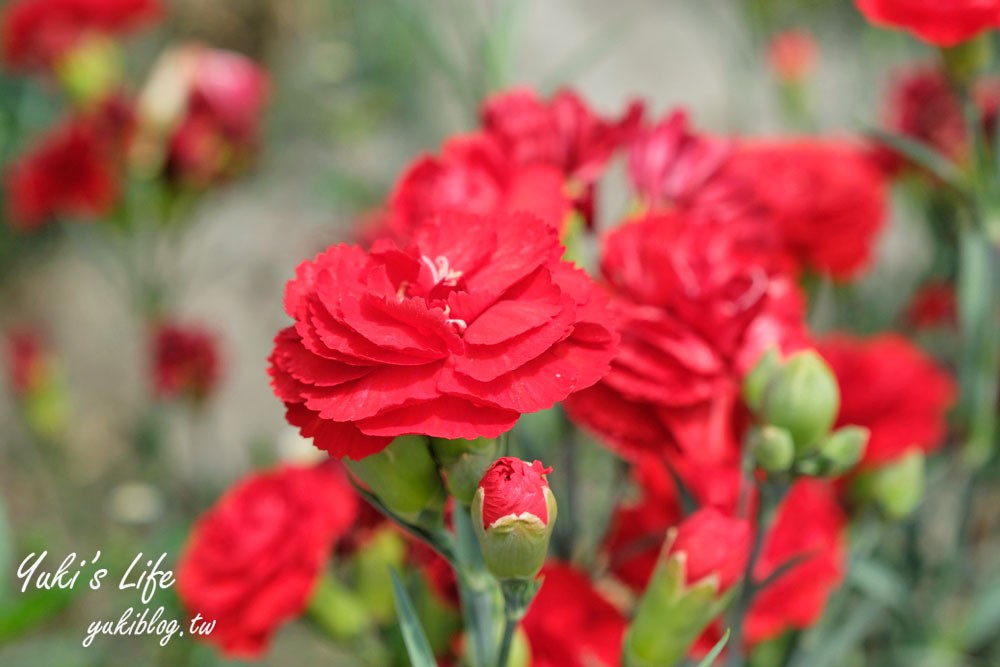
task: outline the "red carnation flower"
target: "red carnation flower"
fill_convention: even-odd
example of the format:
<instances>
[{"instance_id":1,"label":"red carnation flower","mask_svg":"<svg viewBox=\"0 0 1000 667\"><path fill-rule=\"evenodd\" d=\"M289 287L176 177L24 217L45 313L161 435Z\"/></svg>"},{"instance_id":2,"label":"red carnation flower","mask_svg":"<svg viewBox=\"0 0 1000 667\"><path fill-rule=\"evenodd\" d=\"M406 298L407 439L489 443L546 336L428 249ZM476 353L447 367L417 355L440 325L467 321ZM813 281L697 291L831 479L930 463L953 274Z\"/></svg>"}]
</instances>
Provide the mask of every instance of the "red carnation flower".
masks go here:
<instances>
[{"instance_id":1,"label":"red carnation flower","mask_svg":"<svg viewBox=\"0 0 1000 667\"><path fill-rule=\"evenodd\" d=\"M402 240L408 240L420 225L445 212L456 212L479 215L493 215L502 213L527 212L534 214L557 229L561 229L570 211L568 198L564 192L564 179L557 169L544 165L518 165L512 162L496 141L483 133L452 138L444 145L440 157L425 156L412 163L397 183L390 200L393 229Z\"/></svg>"},{"instance_id":2,"label":"red carnation flower","mask_svg":"<svg viewBox=\"0 0 1000 667\"><path fill-rule=\"evenodd\" d=\"M846 519L828 482L805 478L796 481L779 508L775 522L765 539L753 573L755 580L760 584L792 559L803 559L758 593L747 616L745 630L747 641L752 644L771 639L787 629L808 627L820 618L830 593L839 585L844 576L846 551L844 534Z\"/></svg>"},{"instance_id":3,"label":"red carnation flower","mask_svg":"<svg viewBox=\"0 0 1000 667\"><path fill-rule=\"evenodd\" d=\"M154 332L152 355L153 383L156 394L162 398L188 397L198 402L209 396L215 388L219 377L219 365L218 343L215 336L205 330L173 324L162 324Z\"/></svg>"},{"instance_id":4,"label":"red carnation flower","mask_svg":"<svg viewBox=\"0 0 1000 667\"><path fill-rule=\"evenodd\" d=\"M592 227L595 205L595 186L616 150L628 142L638 126L643 112L642 104L634 101L618 120L600 118L574 91L560 90L548 101L543 100L530 88L516 88L494 95L484 103L481 113L483 129L498 142L504 152L518 165L546 165L558 169L576 192L574 206Z\"/></svg>"},{"instance_id":5,"label":"red carnation flower","mask_svg":"<svg viewBox=\"0 0 1000 667\"><path fill-rule=\"evenodd\" d=\"M772 271L772 247L756 223L673 213L627 222L606 238L601 269L617 298L612 302L618 316L622 342L609 374L593 388L572 395L565 405L574 420L604 436L622 453L631 457L642 451L659 452L670 442L693 461L705 464L727 464L739 459L740 381L762 351L773 343L791 351L804 343L802 300L791 281Z\"/></svg>"},{"instance_id":6,"label":"red carnation flower","mask_svg":"<svg viewBox=\"0 0 1000 667\"><path fill-rule=\"evenodd\" d=\"M251 475L233 487L196 523L177 569L178 594L191 615L200 614L206 622L217 622L212 632L199 638L217 645L228 656L252 658L263 653L278 626L304 612L336 539L350 527L358 507L355 494L345 476L329 462L315 467L283 467L267 473Z\"/></svg>"},{"instance_id":7,"label":"red carnation flower","mask_svg":"<svg viewBox=\"0 0 1000 667\"><path fill-rule=\"evenodd\" d=\"M932 281L922 285L912 299L906 311L906 320L909 325L916 328L929 328L939 326L955 327L957 322L957 307L955 289L952 283L945 281Z\"/></svg>"},{"instance_id":8,"label":"red carnation flower","mask_svg":"<svg viewBox=\"0 0 1000 667\"><path fill-rule=\"evenodd\" d=\"M483 476L478 488L483 491L483 504L482 511L483 529L489 529L497 520L510 515L519 516L526 513L538 518L545 526L548 522L549 518L545 491L548 487L547 474L551 473L552 467L546 468L537 460L530 464L513 457L502 457L493 463Z\"/></svg>"},{"instance_id":9,"label":"red carnation flower","mask_svg":"<svg viewBox=\"0 0 1000 667\"><path fill-rule=\"evenodd\" d=\"M796 83L804 81L810 77L816 66L817 54L817 46L815 40L809 32L804 30L788 30L775 35L768 46L767 56L769 65L775 76L780 82Z\"/></svg>"},{"instance_id":10,"label":"red carnation flower","mask_svg":"<svg viewBox=\"0 0 1000 667\"><path fill-rule=\"evenodd\" d=\"M494 95L484 103L481 113L483 128L498 140L504 151L511 154L514 161L520 164L545 164L557 167L569 178L584 183L592 183L598 179L616 149L628 140L637 126L642 114L642 104L634 101L619 119L613 121L602 118L589 108L583 99L571 90L558 91L549 102L541 100L533 90L526 88L516 88Z\"/></svg>"},{"instance_id":11,"label":"red carnation flower","mask_svg":"<svg viewBox=\"0 0 1000 667\"><path fill-rule=\"evenodd\" d=\"M961 102L946 74L938 65L923 65L896 72L889 83L883 115L885 127L891 132L913 139L934 149L939 153L957 162L964 162L968 157L969 145ZM972 93L982 119L982 129L989 142L994 136L998 106L1000 106L1000 83L995 79L983 79L975 83ZM908 159L887 146L878 146L877 160L889 174L895 175L908 164Z\"/></svg>"},{"instance_id":12,"label":"red carnation flower","mask_svg":"<svg viewBox=\"0 0 1000 667\"><path fill-rule=\"evenodd\" d=\"M837 426L852 424L870 428L871 434L861 466L871 468L896 461L912 449L931 452L943 445L947 431L946 414L956 399L957 388L949 374L906 339L893 333L866 339L861 339L843 335L832 336L818 343L817 349L835 372L840 386L841 403Z\"/></svg>"},{"instance_id":13,"label":"red carnation flower","mask_svg":"<svg viewBox=\"0 0 1000 667\"><path fill-rule=\"evenodd\" d=\"M720 197L720 192L712 192L710 186L722 185L722 195L729 195L728 190L735 185L731 182L715 180L722 172L733 152L732 142L696 134L689 126L686 112L678 110L666 116L658 124L637 133L629 149L628 172L634 190L647 207L654 210L677 208L691 209L702 199L709 200Z\"/></svg>"},{"instance_id":14,"label":"red carnation flower","mask_svg":"<svg viewBox=\"0 0 1000 667\"><path fill-rule=\"evenodd\" d=\"M627 622L622 613L595 589L587 576L568 565L553 563L542 569L543 584L521 624L530 644L532 667L612 667L620 664L621 647Z\"/></svg>"},{"instance_id":15,"label":"red carnation flower","mask_svg":"<svg viewBox=\"0 0 1000 667\"><path fill-rule=\"evenodd\" d=\"M698 510L686 518L678 525L676 535L667 552L668 557L677 554L685 554L685 581L691 585L713 574L719 578L719 592L725 591L742 578L750 552L752 537L751 525L745 520L734 518L712 507L706 507Z\"/></svg>"},{"instance_id":16,"label":"red carnation flower","mask_svg":"<svg viewBox=\"0 0 1000 667\"><path fill-rule=\"evenodd\" d=\"M8 66L21 69L34 69L49 68L88 35L110 35L128 32L159 16L162 10L158 0L15 0L4 7L1 28L4 60Z\"/></svg>"},{"instance_id":17,"label":"red carnation flower","mask_svg":"<svg viewBox=\"0 0 1000 667\"><path fill-rule=\"evenodd\" d=\"M1000 3L996 0L948 0L944 2L933 0L854 0L857 7L868 20L877 25L904 29L923 41L942 47L953 46L986 30L996 28L1000 23Z\"/></svg>"},{"instance_id":18,"label":"red carnation flower","mask_svg":"<svg viewBox=\"0 0 1000 667\"><path fill-rule=\"evenodd\" d=\"M359 459L384 448L396 435L421 434L444 438L495 437L512 427L521 413L539 411L596 382L606 371L618 341L609 326L606 299L585 274L563 260L555 229L529 214L483 217L448 213L417 230L410 245L402 249L387 239L376 243L368 254L356 246L337 245L300 266L286 290L285 307L295 324L278 334L270 368L275 393L286 403L288 420L330 454Z\"/></svg>"},{"instance_id":19,"label":"red carnation flower","mask_svg":"<svg viewBox=\"0 0 1000 667\"><path fill-rule=\"evenodd\" d=\"M885 179L872 160L860 149L848 143L828 140L801 139L781 142L750 142L740 148L731 167L738 174L754 184L754 189L761 202L767 207L782 238L787 254L799 265L842 279L854 277L869 265L874 245L887 217L887 189Z\"/></svg>"},{"instance_id":20,"label":"red carnation flower","mask_svg":"<svg viewBox=\"0 0 1000 667\"><path fill-rule=\"evenodd\" d=\"M918 141L932 147L942 154L953 159L963 159L967 146L961 103L943 71L937 66L924 66L897 73L890 83L884 114L885 124L890 131ZM880 150L887 154L885 160L890 172L895 173L905 165L906 159L887 147Z\"/></svg>"},{"instance_id":21,"label":"red carnation flower","mask_svg":"<svg viewBox=\"0 0 1000 667\"><path fill-rule=\"evenodd\" d=\"M71 118L44 137L39 145L28 153L19 157L8 169L5 176L9 220L13 227L24 230L34 229L56 216L68 216L74 218L98 218L107 214L117 201L119 190L117 167L116 138L105 131L105 126L89 115Z\"/></svg>"}]
</instances>

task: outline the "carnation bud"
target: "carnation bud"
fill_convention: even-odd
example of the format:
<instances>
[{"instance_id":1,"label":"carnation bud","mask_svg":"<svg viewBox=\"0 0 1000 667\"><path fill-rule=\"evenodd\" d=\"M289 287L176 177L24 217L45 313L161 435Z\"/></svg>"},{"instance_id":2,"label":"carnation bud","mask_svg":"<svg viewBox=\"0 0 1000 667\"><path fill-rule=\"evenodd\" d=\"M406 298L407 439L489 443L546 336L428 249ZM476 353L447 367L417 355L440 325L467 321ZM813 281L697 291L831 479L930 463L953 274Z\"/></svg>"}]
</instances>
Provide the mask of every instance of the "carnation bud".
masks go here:
<instances>
[{"instance_id":1,"label":"carnation bud","mask_svg":"<svg viewBox=\"0 0 1000 667\"><path fill-rule=\"evenodd\" d=\"M795 446L791 436L785 429L770 425L766 425L758 429L753 429L749 435L749 446L758 466L769 472L776 473L784 472L790 469L795 459Z\"/></svg>"},{"instance_id":2,"label":"carnation bud","mask_svg":"<svg viewBox=\"0 0 1000 667\"><path fill-rule=\"evenodd\" d=\"M556 503L546 477L552 468L544 468L538 460L528 464L514 457L502 457L493 463L482 478L472 504L472 518L486 566L499 580L535 578L543 565L556 518Z\"/></svg>"},{"instance_id":3,"label":"carnation bud","mask_svg":"<svg viewBox=\"0 0 1000 667\"><path fill-rule=\"evenodd\" d=\"M824 360L815 351L809 350L794 354L787 361L772 377L765 390L760 416L764 422L786 429L793 438L798 455L809 452L830 429L836 419L840 401L839 390L835 376Z\"/></svg>"},{"instance_id":4,"label":"carnation bud","mask_svg":"<svg viewBox=\"0 0 1000 667\"><path fill-rule=\"evenodd\" d=\"M675 664L687 654L691 646L712 620L720 614L729 601L729 592L743 574L751 546L751 528L747 521L729 517L714 508L704 508L691 515L678 527L669 531L664 552L641 600L626 637L623 652L625 667L650 667Z\"/></svg>"},{"instance_id":5,"label":"carnation bud","mask_svg":"<svg viewBox=\"0 0 1000 667\"><path fill-rule=\"evenodd\" d=\"M835 431L822 441L818 450L822 464L822 474L829 476L839 475L853 468L862 458L870 436L870 430L864 427L854 426L845 426Z\"/></svg>"},{"instance_id":6,"label":"carnation bud","mask_svg":"<svg viewBox=\"0 0 1000 667\"><path fill-rule=\"evenodd\" d=\"M888 517L899 520L909 515L919 504L922 498L925 484L925 459L923 453L918 450L913 450L900 460L871 472L871 494Z\"/></svg>"},{"instance_id":7,"label":"carnation bud","mask_svg":"<svg viewBox=\"0 0 1000 667\"><path fill-rule=\"evenodd\" d=\"M762 406L765 392L768 384L781 367L781 360L777 348L772 346L767 349L758 359L744 379L742 389L744 400L749 409L756 412L760 410Z\"/></svg>"},{"instance_id":8,"label":"carnation bud","mask_svg":"<svg viewBox=\"0 0 1000 667\"><path fill-rule=\"evenodd\" d=\"M446 487L449 493L465 505L470 505L485 471L500 453L500 445L496 439L482 438L472 440L432 438L431 443L432 449L444 474Z\"/></svg>"},{"instance_id":9,"label":"carnation bud","mask_svg":"<svg viewBox=\"0 0 1000 667\"><path fill-rule=\"evenodd\" d=\"M409 522L420 523L421 514L428 511L436 521L442 516L446 496L436 464L431 454L428 439L423 436L412 435L399 437L383 450L357 461L345 459L345 463L354 475L364 483L385 507Z\"/></svg>"}]
</instances>

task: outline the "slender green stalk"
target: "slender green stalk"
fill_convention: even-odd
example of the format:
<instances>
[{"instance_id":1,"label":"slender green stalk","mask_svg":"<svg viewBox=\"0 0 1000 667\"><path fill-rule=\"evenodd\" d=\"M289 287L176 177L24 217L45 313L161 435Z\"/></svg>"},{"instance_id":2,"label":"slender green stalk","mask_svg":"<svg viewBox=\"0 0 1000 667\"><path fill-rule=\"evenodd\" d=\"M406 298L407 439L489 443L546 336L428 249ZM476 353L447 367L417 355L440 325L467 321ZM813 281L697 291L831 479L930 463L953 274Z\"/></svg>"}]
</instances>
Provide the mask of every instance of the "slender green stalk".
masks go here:
<instances>
[{"instance_id":1,"label":"slender green stalk","mask_svg":"<svg viewBox=\"0 0 1000 667\"><path fill-rule=\"evenodd\" d=\"M508 667L511 649L514 633L516 629L518 621L512 619L509 615L505 615L504 628L500 646L500 650L497 667Z\"/></svg>"},{"instance_id":2,"label":"slender green stalk","mask_svg":"<svg viewBox=\"0 0 1000 667\"><path fill-rule=\"evenodd\" d=\"M471 522L471 515L468 507L459 507L453 514L456 542L456 557L452 562L457 574L460 599L464 624L470 638L476 667L489 667L494 664L498 649L496 642L496 630L499 619L499 588L495 579L486 569Z\"/></svg>"},{"instance_id":3,"label":"slender green stalk","mask_svg":"<svg viewBox=\"0 0 1000 667\"><path fill-rule=\"evenodd\" d=\"M754 582L754 570L762 551L765 539L772 525L776 511L788 489L788 483L769 479L758 485L758 500L755 515L755 536L744 571L742 586L732 611L727 619L731 633L728 656L726 663L727 667L743 667L746 663L744 655L744 624L756 594L774 580L770 577L761 583ZM751 475L747 480L753 480Z\"/></svg>"}]
</instances>

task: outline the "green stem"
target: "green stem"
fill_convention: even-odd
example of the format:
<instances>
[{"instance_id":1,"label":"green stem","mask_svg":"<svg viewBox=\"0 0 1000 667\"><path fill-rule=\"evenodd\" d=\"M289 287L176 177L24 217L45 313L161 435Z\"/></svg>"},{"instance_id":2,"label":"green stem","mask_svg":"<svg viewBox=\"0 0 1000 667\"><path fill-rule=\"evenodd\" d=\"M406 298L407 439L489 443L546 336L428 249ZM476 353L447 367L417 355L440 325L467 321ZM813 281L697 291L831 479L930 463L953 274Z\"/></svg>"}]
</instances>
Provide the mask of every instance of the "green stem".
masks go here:
<instances>
[{"instance_id":1,"label":"green stem","mask_svg":"<svg viewBox=\"0 0 1000 667\"><path fill-rule=\"evenodd\" d=\"M962 416L967 428L964 454L971 467L979 468L992 457L997 429L997 380L1000 375L1000 345L998 339L997 313L1000 308L1000 296L997 251L988 238L981 224L963 226L959 242L958 309L960 334L962 343L959 372L962 394Z\"/></svg>"},{"instance_id":2,"label":"green stem","mask_svg":"<svg viewBox=\"0 0 1000 667\"><path fill-rule=\"evenodd\" d=\"M766 480L758 486L758 500L755 515L755 533L751 551L744 570L743 581L736 603L727 621L731 632L728 655L726 663L726 667L745 667L744 629L745 622L754 598L763 586L754 582L754 570L763 548L764 542L773 521L774 515L788 489L787 483Z\"/></svg>"},{"instance_id":3,"label":"green stem","mask_svg":"<svg viewBox=\"0 0 1000 667\"><path fill-rule=\"evenodd\" d=\"M470 637L476 667L490 667L494 662L497 650L495 629L498 621L498 600L499 594L497 582L487 570L474 532L469 507L458 506L452 517L456 540L455 558L452 562L458 576L458 586L464 625Z\"/></svg>"},{"instance_id":4,"label":"green stem","mask_svg":"<svg viewBox=\"0 0 1000 667\"><path fill-rule=\"evenodd\" d=\"M518 622L505 613L505 618L503 634L500 647L500 651L497 666L500 667L508 667L511 648L513 641L514 632Z\"/></svg>"},{"instance_id":5,"label":"green stem","mask_svg":"<svg viewBox=\"0 0 1000 667\"><path fill-rule=\"evenodd\" d=\"M504 625L497 667L508 667L514 634L518 624L524 617L530 604L541 585L540 580L520 579L508 579L501 582L501 588L504 600Z\"/></svg>"}]
</instances>

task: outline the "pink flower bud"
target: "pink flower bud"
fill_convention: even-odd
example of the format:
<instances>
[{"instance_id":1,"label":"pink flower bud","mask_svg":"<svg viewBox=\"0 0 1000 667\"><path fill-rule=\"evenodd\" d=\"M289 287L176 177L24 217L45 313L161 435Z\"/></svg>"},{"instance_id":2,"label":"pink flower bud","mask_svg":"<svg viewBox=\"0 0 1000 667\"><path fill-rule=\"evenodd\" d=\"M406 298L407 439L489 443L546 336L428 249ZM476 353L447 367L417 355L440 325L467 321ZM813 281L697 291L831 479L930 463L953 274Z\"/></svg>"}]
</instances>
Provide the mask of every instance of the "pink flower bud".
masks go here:
<instances>
[{"instance_id":1,"label":"pink flower bud","mask_svg":"<svg viewBox=\"0 0 1000 667\"><path fill-rule=\"evenodd\" d=\"M529 464L514 457L503 457L493 463L482 478L473 500L471 510L474 527L487 568L500 580L535 578L544 563L557 512L556 503L545 476L553 469L543 467L539 460Z\"/></svg>"},{"instance_id":2,"label":"pink flower bud","mask_svg":"<svg viewBox=\"0 0 1000 667\"><path fill-rule=\"evenodd\" d=\"M551 467L545 469L537 459L530 465L514 457L502 457L492 464L480 482L479 487L483 492L483 502L482 519L484 529L488 529L501 518L511 515L519 516L526 513L538 518L546 526L548 522L548 510L545 492L549 487L545 476L552 471Z\"/></svg>"}]
</instances>

